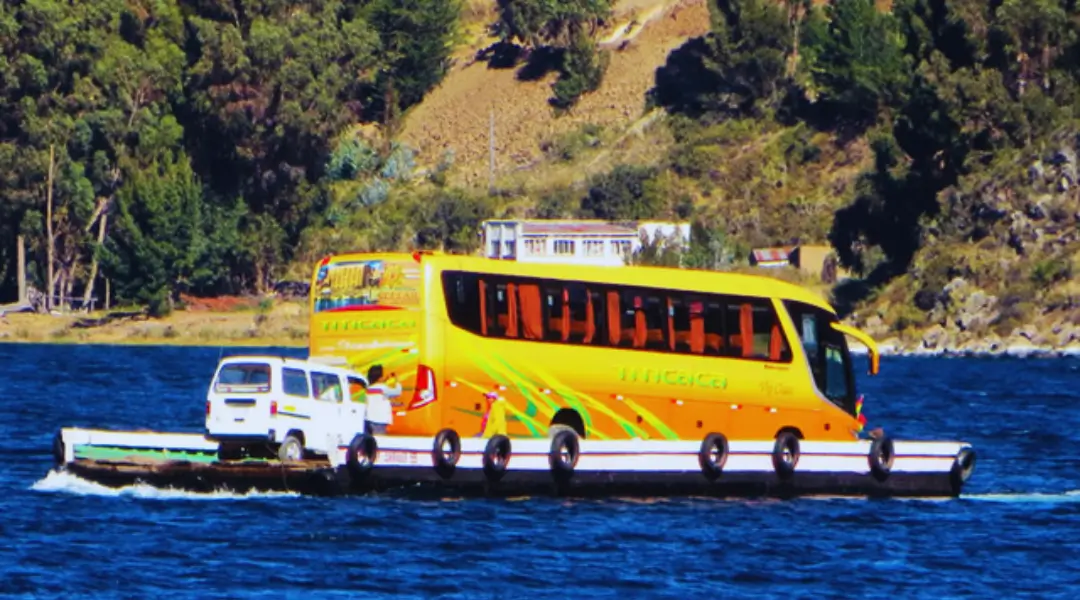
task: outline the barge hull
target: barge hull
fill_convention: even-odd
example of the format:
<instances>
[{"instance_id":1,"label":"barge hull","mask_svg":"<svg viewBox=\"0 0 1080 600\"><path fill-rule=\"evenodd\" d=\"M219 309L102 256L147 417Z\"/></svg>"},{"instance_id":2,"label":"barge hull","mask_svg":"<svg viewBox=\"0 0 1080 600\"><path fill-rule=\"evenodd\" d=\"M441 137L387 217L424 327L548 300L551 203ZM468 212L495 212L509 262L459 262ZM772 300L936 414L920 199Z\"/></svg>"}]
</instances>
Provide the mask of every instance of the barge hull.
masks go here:
<instances>
[{"instance_id":1,"label":"barge hull","mask_svg":"<svg viewBox=\"0 0 1080 600\"><path fill-rule=\"evenodd\" d=\"M699 465L698 444L691 441L581 442L581 451L572 473L557 472L551 468L548 439L514 440L514 451L503 471L494 474L483 465L484 439L462 439L459 458L451 468L435 468L432 438L375 436L378 450L365 470L349 459L347 445L325 458L286 463L273 460L218 461L216 446L199 435L66 429L58 433L55 449L58 469L112 488L139 484L196 492L286 491L319 496L372 493L425 497L456 497L475 496L652 497L675 496L743 497L845 496L850 497L957 497L975 464L971 446L955 442L896 442L896 455L890 473L872 472L867 461L868 442L806 442L794 472L784 476L772 468L772 443L764 441L732 442L730 456L721 472L708 472ZM970 463L959 469L964 453L970 453Z\"/></svg>"}]
</instances>

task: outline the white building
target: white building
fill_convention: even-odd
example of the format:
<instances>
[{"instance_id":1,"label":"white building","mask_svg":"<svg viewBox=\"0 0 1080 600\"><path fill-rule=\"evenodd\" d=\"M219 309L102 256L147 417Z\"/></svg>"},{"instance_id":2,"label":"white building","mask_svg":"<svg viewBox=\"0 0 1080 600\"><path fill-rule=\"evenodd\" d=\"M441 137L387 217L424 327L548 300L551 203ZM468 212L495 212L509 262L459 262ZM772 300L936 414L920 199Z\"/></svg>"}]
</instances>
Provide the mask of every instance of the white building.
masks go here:
<instances>
[{"instance_id":1,"label":"white building","mask_svg":"<svg viewBox=\"0 0 1080 600\"><path fill-rule=\"evenodd\" d=\"M646 222L614 223L596 220L487 220L482 225L484 255L489 258L541 263L572 263L616 266L626 264L626 258L641 248L643 235L652 241L658 234L688 246L690 237L690 225L685 223Z\"/></svg>"}]
</instances>

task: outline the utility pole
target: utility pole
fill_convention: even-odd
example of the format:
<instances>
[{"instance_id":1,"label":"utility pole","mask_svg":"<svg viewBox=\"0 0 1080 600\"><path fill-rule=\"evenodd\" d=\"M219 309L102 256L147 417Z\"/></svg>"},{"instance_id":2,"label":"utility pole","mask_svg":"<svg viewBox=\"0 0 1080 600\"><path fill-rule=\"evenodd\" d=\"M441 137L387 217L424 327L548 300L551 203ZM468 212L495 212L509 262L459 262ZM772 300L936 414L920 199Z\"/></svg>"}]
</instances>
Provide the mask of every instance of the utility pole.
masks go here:
<instances>
[{"instance_id":1,"label":"utility pole","mask_svg":"<svg viewBox=\"0 0 1080 600\"><path fill-rule=\"evenodd\" d=\"M18 295L17 302L21 305L26 303L28 299L25 268L26 267L25 252L25 238L21 235L17 235L17 283Z\"/></svg>"},{"instance_id":2,"label":"utility pole","mask_svg":"<svg viewBox=\"0 0 1080 600\"><path fill-rule=\"evenodd\" d=\"M50 143L49 164L47 182L47 197L46 216L47 238L47 286L45 307L47 312L53 308L54 279L53 281L54 269L54 251L53 222L52 215L55 162L54 146Z\"/></svg>"},{"instance_id":3,"label":"utility pole","mask_svg":"<svg viewBox=\"0 0 1080 600\"><path fill-rule=\"evenodd\" d=\"M489 113L489 193L494 193L495 189L495 121L494 108L492 107Z\"/></svg>"}]
</instances>

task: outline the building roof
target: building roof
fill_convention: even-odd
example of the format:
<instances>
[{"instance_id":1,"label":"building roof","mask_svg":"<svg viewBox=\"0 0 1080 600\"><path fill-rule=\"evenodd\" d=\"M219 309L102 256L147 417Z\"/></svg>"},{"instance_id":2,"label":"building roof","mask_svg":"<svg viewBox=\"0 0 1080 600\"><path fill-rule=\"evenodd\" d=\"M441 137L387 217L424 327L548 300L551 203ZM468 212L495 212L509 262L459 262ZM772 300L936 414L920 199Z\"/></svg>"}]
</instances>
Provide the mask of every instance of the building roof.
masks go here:
<instances>
[{"instance_id":1,"label":"building roof","mask_svg":"<svg viewBox=\"0 0 1080 600\"><path fill-rule=\"evenodd\" d=\"M609 223L601 221L522 221L522 235L623 235L638 236L639 232L636 226L631 226Z\"/></svg>"},{"instance_id":2,"label":"building roof","mask_svg":"<svg viewBox=\"0 0 1080 600\"><path fill-rule=\"evenodd\" d=\"M781 262L790 260L790 256L797 246L788 246L786 247L763 248L752 250L752 256L754 261L759 263L768 262Z\"/></svg>"}]
</instances>

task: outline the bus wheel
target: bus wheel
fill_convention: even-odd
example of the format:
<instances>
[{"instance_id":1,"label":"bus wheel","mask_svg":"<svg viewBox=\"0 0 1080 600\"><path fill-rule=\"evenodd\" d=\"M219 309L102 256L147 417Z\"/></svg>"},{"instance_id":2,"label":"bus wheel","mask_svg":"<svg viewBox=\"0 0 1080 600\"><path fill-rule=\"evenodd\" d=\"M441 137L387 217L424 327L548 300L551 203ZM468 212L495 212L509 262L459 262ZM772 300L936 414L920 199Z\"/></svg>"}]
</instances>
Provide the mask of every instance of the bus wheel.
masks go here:
<instances>
[{"instance_id":1,"label":"bus wheel","mask_svg":"<svg viewBox=\"0 0 1080 600\"><path fill-rule=\"evenodd\" d=\"M714 480L720 476L728 458L728 450L729 450L727 438L722 433L710 433L703 440L699 453L699 463L703 473L710 481Z\"/></svg>"},{"instance_id":2,"label":"bus wheel","mask_svg":"<svg viewBox=\"0 0 1080 600\"><path fill-rule=\"evenodd\" d=\"M787 479L793 476L800 454L800 446L799 441L795 434L788 431L783 431L777 436L772 455L772 460L775 472L782 479Z\"/></svg>"},{"instance_id":3,"label":"bus wheel","mask_svg":"<svg viewBox=\"0 0 1080 600\"><path fill-rule=\"evenodd\" d=\"M578 437L576 433L572 431L561 430L553 436L549 456L549 462L552 473L557 479L566 480L572 475L577 463L580 452Z\"/></svg>"},{"instance_id":4,"label":"bus wheel","mask_svg":"<svg viewBox=\"0 0 1080 600\"><path fill-rule=\"evenodd\" d=\"M881 437L874 440L871 444L868 456L868 462L872 475L880 482L884 482L889 476L893 463L895 455L894 445L892 439L888 437Z\"/></svg>"},{"instance_id":5,"label":"bus wheel","mask_svg":"<svg viewBox=\"0 0 1080 600\"><path fill-rule=\"evenodd\" d=\"M358 434L354 437L349 446L346 458L346 463L350 472L354 477L359 478L368 474L372 468L376 459L378 451L378 445L376 439L372 435L366 433L362 434Z\"/></svg>"},{"instance_id":6,"label":"bus wheel","mask_svg":"<svg viewBox=\"0 0 1080 600\"><path fill-rule=\"evenodd\" d=\"M278 450L278 457L281 462L293 462L302 460L304 456L304 448L300 438L290 432L282 442Z\"/></svg>"},{"instance_id":7,"label":"bus wheel","mask_svg":"<svg viewBox=\"0 0 1080 600\"><path fill-rule=\"evenodd\" d=\"M511 455L511 440L505 435L497 434L490 439L484 451L483 458L483 468L485 475L490 482L497 482L502 478L506 471Z\"/></svg>"},{"instance_id":8,"label":"bus wheel","mask_svg":"<svg viewBox=\"0 0 1080 600\"><path fill-rule=\"evenodd\" d=\"M435 435L432 453L433 465L437 473L444 478L448 478L453 475L461 453L461 443L459 434L452 429L447 428L440 431Z\"/></svg>"}]
</instances>

